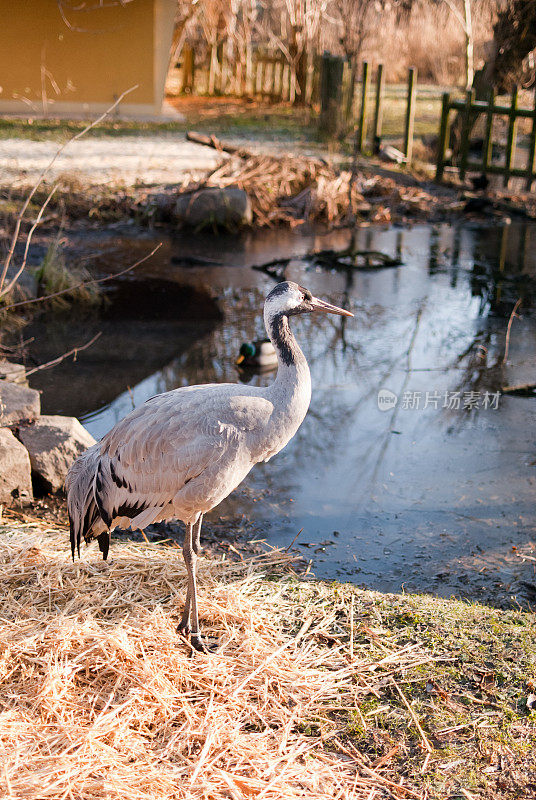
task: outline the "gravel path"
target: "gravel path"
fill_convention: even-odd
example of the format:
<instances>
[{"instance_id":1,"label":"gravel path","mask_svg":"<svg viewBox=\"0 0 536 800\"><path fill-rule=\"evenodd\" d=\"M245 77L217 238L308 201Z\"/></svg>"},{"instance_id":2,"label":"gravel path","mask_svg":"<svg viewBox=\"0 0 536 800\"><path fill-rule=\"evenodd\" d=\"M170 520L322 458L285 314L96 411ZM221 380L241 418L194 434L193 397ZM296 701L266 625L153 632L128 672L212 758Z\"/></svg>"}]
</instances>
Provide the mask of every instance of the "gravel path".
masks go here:
<instances>
[{"instance_id":1,"label":"gravel path","mask_svg":"<svg viewBox=\"0 0 536 800\"><path fill-rule=\"evenodd\" d=\"M177 183L189 175L196 176L217 166L223 159L219 154L209 148L186 141L184 134L176 135L159 134L151 136L129 136L86 138L70 143L55 163L49 174L48 179L68 174L90 184L101 184L105 183L131 185L136 183L153 184ZM56 153L60 145L54 141L35 141L24 139L0 139L0 184L32 184Z\"/></svg>"}]
</instances>

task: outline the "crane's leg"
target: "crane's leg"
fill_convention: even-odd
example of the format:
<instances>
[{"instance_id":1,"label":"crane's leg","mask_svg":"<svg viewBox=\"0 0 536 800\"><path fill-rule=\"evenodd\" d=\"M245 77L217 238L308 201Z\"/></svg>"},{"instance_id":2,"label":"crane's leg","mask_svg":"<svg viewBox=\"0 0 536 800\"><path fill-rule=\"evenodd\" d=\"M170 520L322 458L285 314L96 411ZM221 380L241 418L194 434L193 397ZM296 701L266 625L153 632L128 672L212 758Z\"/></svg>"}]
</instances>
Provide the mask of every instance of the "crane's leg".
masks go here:
<instances>
[{"instance_id":1,"label":"crane's leg","mask_svg":"<svg viewBox=\"0 0 536 800\"><path fill-rule=\"evenodd\" d=\"M194 544L197 544L194 535L194 525L189 523L186 527L186 531L183 548L183 554L187 570L188 577L187 592L183 614L178 628L178 632L186 636L191 631L190 643L194 649L202 651L207 651L200 635L199 626L197 602L196 585L196 573L197 555Z\"/></svg>"},{"instance_id":2,"label":"crane's leg","mask_svg":"<svg viewBox=\"0 0 536 800\"><path fill-rule=\"evenodd\" d=\"M203 514L201 514L196 524L193 541L193 547L194 551L198 556L201 549L200 540L201 529L203 520Z\"/></svg>"},{"instance_id":3,"label":"crane's leg","mask_svg":"<svg viewBox=\"0 0 536 800\"><path fill-rule=\"evenodd\" d=\"M190 618L191 598L190 581L188 580L184 609L180 625L179 624L178 632L184 635L188 635L190 632ZM200 535L203 519L203 515L201 515L196 523L192 537L192 545L194 553L197 556L200 550ZM187 527L185 537L185 544L189 535L188 526ZM186 563L186 555L185 558Z\"/></svg>"}]
</instances>

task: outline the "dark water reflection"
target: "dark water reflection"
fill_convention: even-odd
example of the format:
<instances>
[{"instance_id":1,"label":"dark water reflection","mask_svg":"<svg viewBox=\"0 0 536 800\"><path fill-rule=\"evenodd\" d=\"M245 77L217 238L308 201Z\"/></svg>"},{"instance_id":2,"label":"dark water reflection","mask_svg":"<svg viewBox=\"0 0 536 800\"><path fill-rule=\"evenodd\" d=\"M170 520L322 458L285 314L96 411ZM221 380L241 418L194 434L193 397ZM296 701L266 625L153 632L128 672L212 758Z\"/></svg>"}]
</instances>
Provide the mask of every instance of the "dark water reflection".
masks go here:
<instances>
[{"instance_id":1,"label":"dark water reflection","mask_svg":"<svg viewBox=\"0 0 536 800\"><path fill-rule=\"evenodd\" d=\"M535 438L533 398L502 396L493 395L501 385L536 381L536 328L530 311L536 274L535 228L513 224L488 228L417 227L411 230L359 230L357 246L401 255L405 265L396 269L347 273L312 270L298 257L307 250L347 244L348 231L322 236L302 232L239 237L165 240L164 247L131 285L128 303L115 299L106 310L82 318L39 322L48 330L48 348L53 355L103 329L99 347L81 354L77 365L63 364L53 372L37 374L46 413L77 413L97 439L135 405L154 394L183 384L237 380L234 359L241 343L262 336L262 299L275 282L249 265L296 253L286 275L311 289L313 293L352 309L356 319L312 318L298 320L293 326L311 365L314 396L307 419L291 444L267 465L258 465L240 488L212 514L249 515L270 543L287 545L302 527L299 543L318 577L343 579L381 590L421 590L447 596L454 594L501 604L531 601L535 576L512 548L523 548L534 539ZM99 267L118 270L147 250L149 241L112 236L98 242L104 251ZM508 364L501 367L508 317L518 297L523 297L523 319L513 321ZM399 404L385 412L378 407L378 393L382 388L397 394ZM208 266L181 266L189 256L210 258L222 262ZM476 409L445 409L454 392ZM273 376L254 376L253 381L266 384ZM47 353L33 353L41 361Z\"/></svg>"}]
</instances>

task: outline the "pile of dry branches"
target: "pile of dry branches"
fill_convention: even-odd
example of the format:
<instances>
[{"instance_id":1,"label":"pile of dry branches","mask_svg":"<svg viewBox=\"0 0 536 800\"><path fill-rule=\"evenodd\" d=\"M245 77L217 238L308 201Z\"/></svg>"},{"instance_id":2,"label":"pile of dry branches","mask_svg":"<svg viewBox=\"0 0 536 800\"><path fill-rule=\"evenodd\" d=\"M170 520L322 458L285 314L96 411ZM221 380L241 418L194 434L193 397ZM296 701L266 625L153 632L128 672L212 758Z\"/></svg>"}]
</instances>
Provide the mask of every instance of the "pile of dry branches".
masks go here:
<instances>
[{"instance_id":1,"label":"pile of dry branches","mask_svg":"<svg viewBox=\"0 0 536 800\"><path fill-rule=\"evenodd\" d=\"M254 153L224 143L212 136L189 132L186 137L191 141L228 153L231 157L205 177L201 183L188 183L179 188L179 193L191 193L204 187L225 187L236 186L244 190L250 198L254 221L257 226L270 226L283 223L292 226L307 221L313 221L340 225L351 224L360 218L375 223L435 218L439 212L443 216L453 210L460 211L459 203L452 208L452 198L441 197L417 185L405 185L390 177L377 174L366 175L360 170L338 170L323 159L293 155L274 156Z\"/></svg>"},{"instance_id":2,"label":"pile of dry branches","mask_svg":"<svg viewBox=\"0 0 536 800\"><path fill-rule=\"evenodd\" d=\"M193 656L175 632L186 582L179 552L166 546L115 542L110 565L100 561L96 552L85 553L81 562L72 564L67 553L65 532L20 523L5 527L0 538L0 583L3 599L0 633L0 741L3 752L0 791L3 797L145 800L172 798L324 798L421 797L407 785L387 779L384 765L368 766L351 742L339 734L349 713L360 715L359 701L389 683L402 693L394 678L434 659L413 643L394 651L375 644L375 631L354 636L353 607L346 599L319 606L305 582L263 581L261 571L290 565L290 556L277 552L236 563L201 563L200 605L206 631L220 640L216 654ZM430 745L410 705L408 720L426 757Z\"/></svg>"},{"instance_id":3,"label":"pile of dry branches","mask_svg":"<svg viewBox=\"0 0 536 800\"><path fill-rule=\"evenodd\" d=\"M233 185L244 189L250 198L256 225L265 226L283 223L292 225L304 220L315 220L330 223L348 215L349 207L351 173L347 171L339 173L321 159L293 156L274 157L267 155L252 155L244 159L230 159L210 175L205 185L223 187ZM351 192L352 205L355 209L363 204L364 199L354 182Z\"/></svg>"}]
</instances>

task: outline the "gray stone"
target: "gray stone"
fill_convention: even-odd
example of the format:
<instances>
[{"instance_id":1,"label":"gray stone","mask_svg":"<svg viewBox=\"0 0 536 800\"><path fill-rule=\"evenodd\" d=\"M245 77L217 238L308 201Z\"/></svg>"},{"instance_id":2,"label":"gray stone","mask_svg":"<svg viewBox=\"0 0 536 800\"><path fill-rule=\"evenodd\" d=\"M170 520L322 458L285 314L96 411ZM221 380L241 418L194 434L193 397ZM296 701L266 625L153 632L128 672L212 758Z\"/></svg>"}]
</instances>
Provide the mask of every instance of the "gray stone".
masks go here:
<instances>
[{"instance_id":1,"label":"gray stone","mask_svg":"<svg viewBox=\"0 0 536 800\"><path fill-rule=\"evenodd\" d=\"M15 363L4 359L0 359L0 380L6 380L13 383L21 384L27 386L28 382L26 378L26 370L23 364Z\"/></svg>"},{"instance_id":2,"label":"gray stone","mask_svg":"<svg viewBox=\"0 0 536 800\"><path fill-rule=\"evenodd\" d=\"M59 416L42 416L33 423L19 428L19 438L28 450L33 474L38 478L47 490L57 491L62 488L67 473L74 460L84 451L96 442L76 418Z\"/></svg>"},{"instance_id":3,"label":"gray stone","mask_svg":"<svg viewBox=\"0 0 536 800\"><path fill-rule=\"evenodd\" d=\"M40 415L40 396L38 392L25 386L14 383L4 380L0 380L0 426L9 426L22 421L34 420Z\"/></svg>"},{"instance_id":4,"label":"gray stone","mask_svg":"<svg viewBox=\"0 0 536 800\"><path fill-rule=\"evenodd\" d=\"M6 428L0 428L0 504L10 505L27 503L33 499L30 460L28 453L24 446L18 441L10 430Z\"/></svg>"},{"instance_id":5,"label":"gray stone","mask_svg":"<svg viewBox=\"0 0 536 800\"><path fill-rule=\"evenodd\" d=\"M200 228L211 226L216 227L233 228L252 223L252 211L250 199L245 191L236 186L223 187L225 188L210 187L178 195L175 204L175 213L176 221L182 224Z\"/></svg>"}]
</instances>

